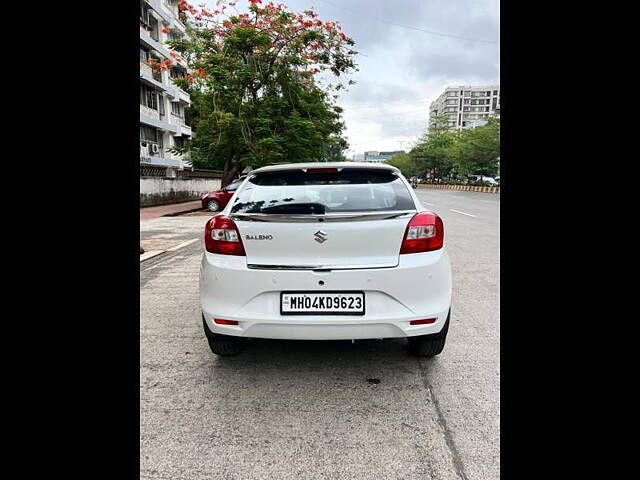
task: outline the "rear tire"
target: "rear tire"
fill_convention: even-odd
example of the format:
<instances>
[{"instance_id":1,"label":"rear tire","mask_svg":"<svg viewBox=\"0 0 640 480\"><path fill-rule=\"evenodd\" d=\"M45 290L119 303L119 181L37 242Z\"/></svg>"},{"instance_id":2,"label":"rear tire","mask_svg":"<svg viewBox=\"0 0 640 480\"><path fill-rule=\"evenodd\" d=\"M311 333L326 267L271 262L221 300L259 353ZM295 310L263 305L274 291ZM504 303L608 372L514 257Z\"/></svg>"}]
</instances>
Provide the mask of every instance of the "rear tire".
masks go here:
<instances>
[{"instance_id":1,"label":"rear tire","mask_svg":"<svg viewBox=\"0 0 640 480\"><path fill-rule=\"evenodd\" d=\"M450 311L449 311L445 324L440 332L434 334L408 337L409 352L415 356L424 357L432 357L440 354L443 350L446 342L446 338L449 326L450 315Z\"/></svg>"},{"instance_id":2,"label":"rear tire","mask_svg":"<svg viewBox=\"0 0 640 480\"><path fill-rule=\"evenodd\" d=\"M220 206L218 201L214 200L212 200L207 203L207 209L212 212L216 212L220 210Z\"/></svg>"},{"instance_id":3,"label":"rear tire","mask_svg":"<svg viewBox=\"0 0 640 480\"><path fill-rule=\"evenodd\" d=\"M214 333L210 331L203 316L203 325L206 337L212 352L217 355L222 356L232 356L240 354L244 348L246 339L239 337Z\"/></svg>"}]
</instances>

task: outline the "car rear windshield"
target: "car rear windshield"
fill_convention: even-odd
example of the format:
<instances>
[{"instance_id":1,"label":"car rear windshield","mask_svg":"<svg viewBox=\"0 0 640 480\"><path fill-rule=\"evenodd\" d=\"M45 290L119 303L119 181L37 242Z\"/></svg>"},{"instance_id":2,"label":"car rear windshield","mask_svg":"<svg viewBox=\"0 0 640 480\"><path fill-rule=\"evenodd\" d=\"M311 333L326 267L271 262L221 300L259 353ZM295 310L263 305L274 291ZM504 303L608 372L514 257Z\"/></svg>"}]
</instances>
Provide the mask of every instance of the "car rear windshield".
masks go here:
<instances>
[{"instance_id":1,"label":"car rear windshield","mask_svg":"<svg viewBox=\"0 0 640 480\"><path fill-rule=\"evenodd\" d=\"M399 177L390 170L345 169L330 171L319 169L278 171L259 173L248 181L239 193L231 209L231 213L303 214L322 214L336 212L354 212L414 210L415 205L408 189Z\"/></svg>"}]
</instances>

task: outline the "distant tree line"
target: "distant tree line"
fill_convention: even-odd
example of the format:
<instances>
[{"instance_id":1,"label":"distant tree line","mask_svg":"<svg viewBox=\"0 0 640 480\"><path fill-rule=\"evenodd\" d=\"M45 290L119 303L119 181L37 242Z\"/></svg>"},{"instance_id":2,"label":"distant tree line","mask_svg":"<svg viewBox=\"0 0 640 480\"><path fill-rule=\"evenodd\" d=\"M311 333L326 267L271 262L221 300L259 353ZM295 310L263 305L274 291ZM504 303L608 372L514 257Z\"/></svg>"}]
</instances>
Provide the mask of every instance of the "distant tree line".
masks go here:
<instances>
[{"instance_id":1,"label":"distant tree line","mask_svg":"<svg viewBox=\"0 0 640 480\"><path fill-rule=\"evenodd\" d=\"M441 115L436 117L427 130L418 140L415 146L407 153L396 155L386 162L399 168L405 177L411 177L415 176L440 181L453 181L465 179L470 175L494 176L499 175L500 135L500 118L498 113L488 118L486 125L450 132L447 115Z\"/></svg>"}]
</instances>

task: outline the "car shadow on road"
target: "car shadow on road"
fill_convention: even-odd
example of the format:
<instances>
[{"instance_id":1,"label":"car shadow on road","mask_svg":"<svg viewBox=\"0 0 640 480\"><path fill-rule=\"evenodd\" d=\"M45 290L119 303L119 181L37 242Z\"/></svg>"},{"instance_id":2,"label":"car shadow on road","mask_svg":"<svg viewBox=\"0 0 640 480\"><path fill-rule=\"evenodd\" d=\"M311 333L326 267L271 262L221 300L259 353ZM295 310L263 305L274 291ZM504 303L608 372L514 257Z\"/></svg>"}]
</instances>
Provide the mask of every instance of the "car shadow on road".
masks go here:
<instances>
[{"instance_id":1,"label":"car shadow on road","mask_svg":"<svg viewBox=\"0 0 640 480\"><path fill-rule=\"evenodd\" d=\"M421 368L416 358L409 353L406 339L358 340L322 341L249 339L245 349L239 356L221 357L212 354L212 376L222 373L233 375L237 381L245 374L248 380L254 381L253 372L260 371L266 373L271 380L289 380L294 377L312 375L320 382L336 380L376 385L382 383L402 384L404 375L420 375ZM420 362L430 363L434 360L428 359Z\"/></svg>"}]
</instances>

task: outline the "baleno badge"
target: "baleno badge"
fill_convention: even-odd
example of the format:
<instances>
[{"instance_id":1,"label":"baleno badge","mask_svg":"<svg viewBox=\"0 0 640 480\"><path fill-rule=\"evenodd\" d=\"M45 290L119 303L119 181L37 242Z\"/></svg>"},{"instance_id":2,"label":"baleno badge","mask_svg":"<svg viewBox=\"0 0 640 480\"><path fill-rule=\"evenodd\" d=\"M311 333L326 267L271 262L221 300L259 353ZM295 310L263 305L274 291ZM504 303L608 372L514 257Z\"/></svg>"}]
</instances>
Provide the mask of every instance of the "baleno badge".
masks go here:
<instances>
[{"instance_id":1,"label":"baleno badge","mask_svg":"<svg viewBox=\"0 0 640 480\"><path fill-rule=\"evenodd\" d=\"M274 236L270 235L246 235L246 239L249 240L272 240Z\"/></svg>"},{"instance_id":2,"label":"baleno badge","mask_svg":"<svg viewBox=\"0 0 640 480\"><path fill-rule=\"evenodd\" d=\"M321 230L319 230L319 231L315 233L315 241L322 244L323 243L328 239L327 237L327 233Z\"/></svg>"}]
</instances>

